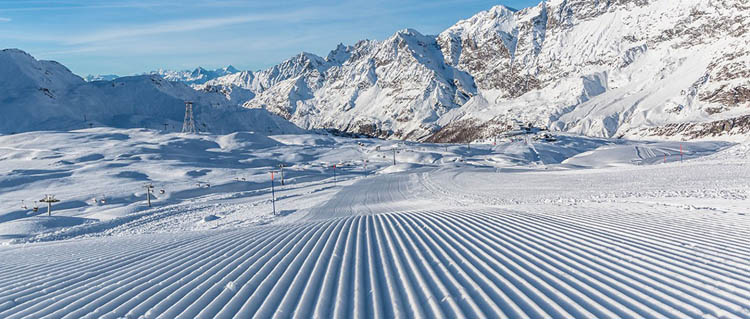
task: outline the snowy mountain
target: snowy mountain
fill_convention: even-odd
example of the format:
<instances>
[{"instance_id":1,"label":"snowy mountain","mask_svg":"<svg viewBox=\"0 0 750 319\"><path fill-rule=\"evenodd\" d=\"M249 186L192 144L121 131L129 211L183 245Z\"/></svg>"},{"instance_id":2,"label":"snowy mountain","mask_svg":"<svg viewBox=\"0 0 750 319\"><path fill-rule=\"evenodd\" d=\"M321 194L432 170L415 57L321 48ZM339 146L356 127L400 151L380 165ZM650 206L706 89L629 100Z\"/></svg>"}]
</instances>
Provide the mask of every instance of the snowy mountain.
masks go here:
<instances>
[{"instance_id":1,"label":"snowy mountain","mask_svg":"<svg viewBox=\"0 0 750 319\"><path fill-rule=\"evenodd\" d=\"M750 4L742 0L701 1L697 0L606 1L550 0L519 12L499 5L460 22L436 36L426 36L410 29L400 31L384 41L361 41L352 46L340 45L325 58L303 53L267 70L227 75L207 82L198 89L225 93L230 99L247 98L246 107L267 109L307 128L330 128L382 137L442 141L461 141L485 138L527 122L557 130L604 137L642 137L653 136L685 138L748 133L750 125L742 116L747 115L750 104L750 32Z\"/></svg>"},{"instance_id":2,"label":"snowy mountain","mask_svg":"<svg viewBox=\"0 0 750 319\"><path fill-rule=\"evenodd\" d=\"M193 70L183 70L179 71L162 69L141 74L139 75L158 75L169 81L178 82L183 82L189 85L198 85L223 76L239 73L240 71L231 65L226 67L213 70L209 70L199 67ZM119 78L120 76L112 74L107 74L105 75L88 75L83 78L88 82L97 81L110 81Z\"/></svg>"},{"instance_id":3,"label":"snowy mountain","mask_svg":"<svg viewBox=\"0 0 750 319\"><path fill-rule=\"evenodd\" d=\"M100 81L111 81L116 79L120 77L120 76L113 74L107 74L103 75L88 75L82 78L87 82Z\"/></svg>"},{"instance_id":4,"label":"snowy mountain","mask_svg":"<svg viewBox=\"0 0 750 319\"><path fill-rule=\"evenodd\" d=\"M340 44L325 57L303 52L269 69L258 71L240 71L230 66L212 71L201 68L190 71L156 71L151 75L114 80L119 83L139 82L146 86L169 86L168 95L180 100L195 95L208 100L207 104L266 109L304 128L324 128L385 138L458 142L487 139L526 123L555 130L592 136L640 138L652 137L684 139L750 134L750 20L750 4L742 0L649 0L588 1L582 0L550 0L520 11L498 6L461 21L436 36L424 35L413 29L405 29L382 41L364 40L350 46ZM96 97L76 96L91 93L86 89L69 90L68 86L81 87L81 79L69 74L58 80L67 83L57 91L52 85L35 83L28 103L64 93L86 103L104 103ZM20 99L18 91L8 91L9 96ZM188 85L199 93L184 90ZM93 83L88 88L105 85Z\"/></svg>"},{"instance_id":5,"label":"snowy mountain","mask_svg":"<svg viewBox=\"0 0 750 319\"><path fill-rule=\"evenodd\" d=\"M750 126L730 127L725 130L691 132L685 124L685 130L674 130L666 135L662 127L679 123L699 123L729 119L747 114L750 101L748 75L750 61L749 4L743 1L631 1L601 2L556 0L545 2L535 7L516 12L498 7L461 22L442 33L439 38L444 53L459 68L474 75L482 94L438 122L444 130L436 136L450 136L450 131L463 130L468 126L479 128L473 137L486 136L515 121L529 122L559 130L596 136L629 137L656 135L695 137L727 133L747 133Z\"/></svg>"},{"instance_id":6,"label":"snowy mountain","mask_svg":"<svg viewBox=\"0 0 750 319\"><path fill-rule=\"evenodd\" d=\"M201 84L219 77L241 72L230 65L226 67L213 70L209 70L199 67L193 70L186 70L178 71L161 69L147 73L151 75L159 75L169 81L176 81L183 82L187 84Z\"/></svg>"},{"instance_id":7,"label":"snowy mountain","mask_svg":"<svg viewBox=\"0 0 750 319\"><path fill-rule=\"evenodd\" d=\"M285 120L262 110L248 110L226 99L223 94L195 90L183 83L167 81L158 75L149 75L122 77L112 81L87 82L72 73L61 64L51 61L39 61L22 51L15 49L0 50L0 111L3 115L0 119L0 133L6 133L41 130L70 130L102 125L125 128L142 127L164 129L165 122L169 131L180 130L185 111L184 100L193 101L196 124L199 129L220 133L242 130L269 132L300 132L299 128Z\"/></svg>"}]
</instances>

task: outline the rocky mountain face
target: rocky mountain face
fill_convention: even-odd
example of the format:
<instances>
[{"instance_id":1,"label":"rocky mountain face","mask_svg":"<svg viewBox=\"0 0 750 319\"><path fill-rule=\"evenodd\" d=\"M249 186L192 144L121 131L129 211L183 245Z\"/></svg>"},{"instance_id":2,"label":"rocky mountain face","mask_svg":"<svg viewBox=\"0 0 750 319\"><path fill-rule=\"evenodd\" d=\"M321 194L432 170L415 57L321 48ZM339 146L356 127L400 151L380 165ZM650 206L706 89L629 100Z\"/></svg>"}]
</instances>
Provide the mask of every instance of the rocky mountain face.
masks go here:
<instances>
[{"instance_id":1,"label":"rocky mountain face","mask_svg":"<svg viewBox=\"0 0 750 319\"><path fill-rule=\"evenodd\" d=\"M488 137L514 121L531 122L558 130L607 137L662 135L657 128L677 123L700 123L726 119L750 113L750 101L743 96L750 86L747 73L750 68L750 5L743 1L698 1L690 0L668 1L569 1L547 1L535 7L516 12L496 8L459 23L439 36L446 55L452 57L457 66L475 76L482 95L439 123L443 130L455 130L459 127L472 126L482 127L472 138ZM697 135L672 131L672 136L692 138Z\"/></svg>"},{"instance_id":2,"label":"rocky mountain face","mask_svg":"<svg viewBox=\"0 0 750 319\"><path fill-rule=\"evenodd\" d=\"M303 131L289 122L262 109L248 109L226 100L225 94L196 91L184 83L165 80L159 75L148 75L121 77L111 81L104 80L88 82L72 73L58 62L37 60L25 52L15 49L0 50L0 115L0 134L39 130L72 130L104 125L114 127L163 129L167 123L167 130L172 132L181 130L185 112L184 101L193 101L196 124L199 129L219 133L227 133L235 131L283 132L295 133Z\"/></svg>"},{"instance_id":3,"label":"rocky mountain face","mask_svg":"<svg viewBox=\"0 0 750 319\"><path fill-rule=\"evenodd\" d=\"M283 64L295 65L294 71L282 80L266 88L253 99L245 103L246 107L267 109L305 127L333 128L348 132L384 137L391 136L410 139L422 139L436 129L432 123L450 110L463 104L477 91L470 76L445 63L435 38L422 35L414 30L403 30L383 42L362 41L350 47L340 46L325 59L308 58L304 59L296 58Z\"/></svg>"},{"instance_id":4,"label":"rocky mountain face","mask_svg":"<svg viewBox=\"0 0 750 319\"><path fill-rule=\"evenodd\" d=\"M351 46L340 45L324 58L305 52L267 70L256 72L239 72L194 85L196 89L224 94L228 98L249 108L264 108L307 128L327 128L388 138L440 141L464 141L491 137L520 123L529 122L555 130L605 137L630 137L667 136L687 138L710 136L672 128L681 123L711 123L739 118L750 113L750 3L743 0L550 0L518 12L499 5L460 22L436 36L427 36L410 29L400 31L384 41L361 41ZM718 135L740 134L747 129L731 127L711 134Z\"/></svg>"},{"instance_id":5,"label":"rocky mountain face","mask_svg":"<svg viewBox=\"0 0 750 319\"><path fill-rule=\"evenodd\" d=\"M467 102L478 91L470 75L452 66L445 61L436 37L422 35L413 29L404 29L383 42L371 41L361 41L352 46L340 45L325 58L307 53L302 53L272 68L252 74L243 71L242 77L235 75L218 78L196 88L203 90L235 92L238 88L250 91L256 96L243 104L250 108L264 108L282 116L301 126L311 128L331 128L347 132L382 137L402 138L419 140L424 139L438 129L435 123L441 116Z\"/></svg>"}]
</instances>

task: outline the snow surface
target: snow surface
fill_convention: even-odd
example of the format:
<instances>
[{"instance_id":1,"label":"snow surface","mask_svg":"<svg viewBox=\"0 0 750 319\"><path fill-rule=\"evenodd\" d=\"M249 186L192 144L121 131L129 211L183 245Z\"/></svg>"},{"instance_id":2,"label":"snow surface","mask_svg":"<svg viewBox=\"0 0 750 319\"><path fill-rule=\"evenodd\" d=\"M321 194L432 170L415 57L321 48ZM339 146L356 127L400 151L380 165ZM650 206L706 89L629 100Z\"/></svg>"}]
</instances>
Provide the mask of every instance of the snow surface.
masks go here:
<instances>
[{"instance_id":1,"label":"snow surface","mask_svg":"<svg viewBox=\"0 0 750 319\"><path fill-rule=\"evenodd\" d=\"M0 318L210 318L250 317L595 318L750 318L750 222L748 215L750 188L750 145L719 142L638 142L560 135L555 142L503 141L497 144L424 144L306 134L267 135L263 132L189 136L139 129L94 128L69 132L34 132L0 137L0 261ZM277 216L271 214L270 173L284 163L285 185L275 184ZM46 217L46 208L29 209L44 194L53 194L62 201L54 205L52 217ZM144 183L154 184L153 208L146 207ZM394 148L398 165L392 167Z\"/></svg>"}]
</instances>

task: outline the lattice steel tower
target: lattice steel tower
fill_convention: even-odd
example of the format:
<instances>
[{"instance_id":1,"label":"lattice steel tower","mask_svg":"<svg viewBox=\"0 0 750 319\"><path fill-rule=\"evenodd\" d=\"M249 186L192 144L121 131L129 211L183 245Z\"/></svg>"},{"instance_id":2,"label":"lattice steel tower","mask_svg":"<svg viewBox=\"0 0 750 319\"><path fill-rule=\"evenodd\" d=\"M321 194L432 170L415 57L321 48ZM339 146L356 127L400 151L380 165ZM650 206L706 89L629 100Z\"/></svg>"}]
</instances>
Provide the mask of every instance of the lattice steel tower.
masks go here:
<instances>
[{"instance_id":1,"label":"lattice steel tower","mask_svg":"<svg viewBox=\"0 0 750 319\"><path fill-rule=\"evenodd\" d=\"M182 133L189 133L196 134L197 132L195 125L194 117L193 112L193 102L187 101L185 101L186 108L184 121L182 129Z\"/></svg>"}]
</instances>

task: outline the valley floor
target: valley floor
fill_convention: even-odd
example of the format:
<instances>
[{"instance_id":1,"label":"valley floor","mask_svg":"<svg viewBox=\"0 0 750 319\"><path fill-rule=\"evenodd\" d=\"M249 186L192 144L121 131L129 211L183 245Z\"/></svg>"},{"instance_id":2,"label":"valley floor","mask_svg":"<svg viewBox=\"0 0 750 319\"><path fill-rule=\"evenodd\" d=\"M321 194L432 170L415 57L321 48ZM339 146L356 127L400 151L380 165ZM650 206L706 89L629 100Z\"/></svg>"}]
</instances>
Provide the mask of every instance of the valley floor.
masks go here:
<instances>
[{"instance_id":1,"label":"valley floor","mask_svg":"<svg viewBox=\"0 0 750 319\"><path fill-rule=\"evenodd\" d=\"M33 133L78 152L56 150L51 146L32 156L16 150L29 148L4 136L2 166L15 168L0 178L4 203L50 191L46 183L53 182L70 203L50 218L43 207L36 215L7 206L0 213L0 281L0 318L251 318L284 317L559 318L750 318L750 149L749 145L705 142L684 143L684 161L680 161L678 142L655 143L600 140L563 136L555 143L530 145L518 142L473 147L411 144L364 140L358 142L312 136L255 137L238 135L187 139L141 131L123 131L115 142L98 131L75 134L84 145L73 145L64 133ZM272 216L268 171L278 163L262 159L277 159L288 164L286 185L275 188L280 215ZM74 192L83 179L106 185L106 203L88 201ZM154 208L144 208L142 193L133 192L147 180L170 191L155 200ZM180 149L200 150L193 156L172 156ZM397 166L391 166L391 147L398 147ZM150 148L160 152L141 149L143 140L157 140ZM20 169L19 159L39 166ZM111 143L109 149L90 147L104 142ZM332 169L334 162L340 170L334 181ZM29 181L50 174L49 180ZM197 187L195 180L213 185Z\"/></svg>"}]
</instances>

